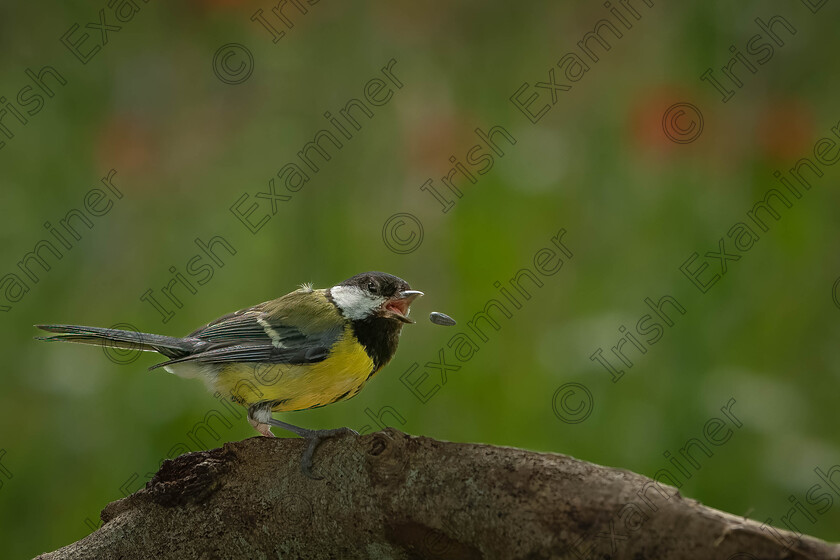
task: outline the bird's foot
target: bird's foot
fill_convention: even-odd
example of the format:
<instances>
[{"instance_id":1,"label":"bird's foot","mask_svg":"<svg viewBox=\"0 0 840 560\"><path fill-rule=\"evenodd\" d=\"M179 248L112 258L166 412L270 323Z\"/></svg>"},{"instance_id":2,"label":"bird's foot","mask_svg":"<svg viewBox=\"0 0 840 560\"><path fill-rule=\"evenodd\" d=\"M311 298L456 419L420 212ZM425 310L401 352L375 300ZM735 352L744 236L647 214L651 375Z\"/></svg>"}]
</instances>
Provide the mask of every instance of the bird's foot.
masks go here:
<instances>
[{"instance_id":1,"label":"bird's foot","mask_svg":"<svg viewBox=\"0 0 840 560\"><path fill-rule=\"evenodd\" d=\"M315 480L320 480L324 477L312 474L312 464L315 451L324 439L347 434L356 435L360 435L356 431L346 427L333 429L309 430L304 433L299 435L308 441L308 445L301 458L301 469L304 475Z\"/></svg>"},{"instance_id":2,"label":"bird's foot","mask_svg":"<svg viewBox=\"0 0 840 560\"><path fill-rule=\"evenodd\" d=\"M270 417L267 421L269 425L281 428L297 435L306 440L308 444L301 457L301 470L303 474L309 478L316 480L320 480L324 477L315 475L311 472L314 453L323 440L333 437L346 434L359 435L356 431L346 427L332 429L312 430L292 425Z\"/></svg>"}]
</instances>

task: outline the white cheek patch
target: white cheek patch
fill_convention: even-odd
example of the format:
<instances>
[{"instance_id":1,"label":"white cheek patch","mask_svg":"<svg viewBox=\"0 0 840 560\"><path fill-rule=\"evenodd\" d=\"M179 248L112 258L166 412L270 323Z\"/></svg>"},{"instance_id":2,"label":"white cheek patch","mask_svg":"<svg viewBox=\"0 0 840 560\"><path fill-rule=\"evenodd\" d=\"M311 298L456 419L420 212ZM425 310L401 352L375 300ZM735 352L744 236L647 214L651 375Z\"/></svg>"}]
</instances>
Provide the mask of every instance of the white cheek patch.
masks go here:
<instances>
[{"instance_id":1,"label":"white cheek patch","mask_svg":"<svg viewBox=\"0 0 840 560\"><path fill-rule=\"evenodd\" d=\"M342 314L347 318L353 320L357 320L362 319L370 315L372 311L380 306L385 302L386 298L374 296L354 286L333 286L329 292Z\"/></svg>"}]
</instances>

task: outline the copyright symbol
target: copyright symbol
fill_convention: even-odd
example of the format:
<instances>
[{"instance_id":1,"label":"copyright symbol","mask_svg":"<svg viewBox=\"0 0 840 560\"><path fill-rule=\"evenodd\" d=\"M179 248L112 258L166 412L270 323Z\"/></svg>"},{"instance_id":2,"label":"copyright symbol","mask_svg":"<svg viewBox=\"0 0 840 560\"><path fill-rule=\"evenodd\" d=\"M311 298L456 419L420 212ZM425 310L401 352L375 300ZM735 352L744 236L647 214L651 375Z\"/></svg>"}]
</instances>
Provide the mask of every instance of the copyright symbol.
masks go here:
<instances>
[{"instance_id":1,"label":"copyright symbol","mask_svg":"<svg viewBox=\"0 0 840 560\"><path fill-rule=\"evenodd\" d=\"M388 218L383 226L382 235L383 241L388 248L393 252L399 254L407 254L413 252L422 244L424 233L422 223L416 217L411 214L405 213L397 213Z\"/></svg>"},{"instance_id":2,"label":"copyright symbol","mask_svg":"<svg viewBox=\"0 0 840 560\"><path fill-rule=\"evenodd\" d=\"M222 46L215 52L212 65L214 74L224 83L232 85L237 85L246 81L252 75L254 64L254 59L252 54L248 48L241 44L235 43L230 43Z\"/></svg>"},{"instance_id":3,"label":"copyright symbol","mask_svg":"<svg viewBox=\"0 0 840 560\"><path fill-rule=\"evenodd\" d=\"M838 292L840 289L840 277L838 277L833 286L832 293L832 298L836 306L840 309L840 297L838 296Z\"/></svg>"},{"instance_id":4,"label":"copyright symbol","mask_svg":"<svg viewBox=\"0 0 840 560\"><path fill-rule=\"evenodd\" d=\"M689 103L683 102L674 104L667 109L663 115L662 120L662 129L666 136L673 142L683 144L691 143L699 137L703 131L704 121L702 114L696 106Z\"/></svg>"},{"instance_id":5,"label":"copyright symbol","mask_svg":"<svg viewBox=\"0 0 840 560\"><path fill-rule=\"evenodd\" d=\"M575 424L580 423L587 419L590 415L594 406L594 400L592 394L585 385L578 383L565 383L558 388L555 392L552 401L552 407L555 415L560 420L569 424Z\"/></svg>"},{"instance_id":6,"label":"copyright symbol","mask_svg":"<svg viewBox=\"0 0 840 560\"><path fill-rule=\"evenodd\" d=\"M118 342L103 339L102 344L103 350L107 358L114 363L120 365L124 365L129 364L137 360L141 354L142 340L142 334L133 325L125 323L118 323L109 328L114 331L114 334L120 334L130 340Z\"/></svg>"},{"instance_id":7,"label":"copyright symbol","mask_svg":"<svg viewBox=\"0 0 840 560\"><path fill-rule=\"evenodd\" d=\"M313 515L313 506L307 497L301 494L293 493L289 493L280 498L276 506L279 516L283 519L290 525L301 525L309 523Z\"/></svg>"},{"instance_id":8,"label":"copyright symbol","mask_svg":"<svg viewBox=\"0 0 840 560\"><path fill-rule=\"evenodd\" d=\"M423 537L422 544L424 550L434 557L444 557L444 555L451 547L452 540L440 531L433 528L427 528L427 530Z\"/></svg>"}]
</instances>

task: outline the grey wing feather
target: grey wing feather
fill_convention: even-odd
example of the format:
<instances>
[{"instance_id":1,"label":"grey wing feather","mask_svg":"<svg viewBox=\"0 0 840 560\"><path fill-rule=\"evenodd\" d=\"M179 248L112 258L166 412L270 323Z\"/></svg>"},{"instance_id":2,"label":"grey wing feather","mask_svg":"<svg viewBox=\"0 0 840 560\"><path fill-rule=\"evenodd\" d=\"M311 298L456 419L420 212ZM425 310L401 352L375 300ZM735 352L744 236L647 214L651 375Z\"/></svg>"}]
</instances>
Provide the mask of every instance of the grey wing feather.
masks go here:
<instances>
[{"instance_id":1,"label":"grey wing feather","mask_svg":"<svg viewBox=\"0 0 840 560\"><path fill-rule=\"evenodd\" d=\"M314 343L296 348L284 348L280 349L270 345L240 345L217 347L192 355L167 361L151 367L151 369L189 361L207 364L217 364L237 362L249 362L275 364L302 364L319 362L327 357L331 345L327 345Z\"/></svg>"},{"instance_id":2,"label":"grey wing feather","mask_svg":"<svg viewBox=\"0 0 840 560\"><path fill-rule=\"evenodd\" d=\"M202 342L195 353L155 365L151 369L188 361L210 364L215 363L246 362L300 364L317 362L326 359L330 348L340 337L344 327L341 323L329 329L317 333L305 334L295 326L284 324L264 313L261 305L227 315L191 333L188 338Z\"/></svg>"},{"instance_id":3,"label":"grey wing feather","mask_svg":"<svg viewBox=\"0 0 840 560\"><path fill-rule=\"evenodd\" d=\"M206 340L229 340L239 338L259 338L268 336L265 329L255 320L263 315L263 303L258 305L232 313L223 316L198 329L188 336L192 338L200 338Z\"/></svg>"}]
</instances>

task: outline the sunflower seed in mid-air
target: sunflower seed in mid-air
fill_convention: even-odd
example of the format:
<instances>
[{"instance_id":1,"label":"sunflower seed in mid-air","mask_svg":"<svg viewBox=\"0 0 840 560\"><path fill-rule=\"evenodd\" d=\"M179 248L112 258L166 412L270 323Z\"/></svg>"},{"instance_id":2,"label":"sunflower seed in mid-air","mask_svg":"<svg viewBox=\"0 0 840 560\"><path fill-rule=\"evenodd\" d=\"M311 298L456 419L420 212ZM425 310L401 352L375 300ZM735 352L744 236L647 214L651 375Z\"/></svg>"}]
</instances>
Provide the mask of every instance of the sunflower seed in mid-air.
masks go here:
<instances>
[{"instance_id":1,"label":"sunflower seed in mid-air","mask_svg":"<svg viewBox=\"0 0 840 560\"><path fill-rule=\"evenodd\" d=\"M432 323L443 326L452 326L456 325L456 321L447 315L439 312L431 312L429 318Z\"/></svg>"}]
</instances>

